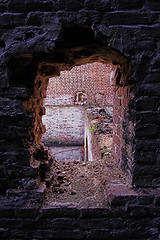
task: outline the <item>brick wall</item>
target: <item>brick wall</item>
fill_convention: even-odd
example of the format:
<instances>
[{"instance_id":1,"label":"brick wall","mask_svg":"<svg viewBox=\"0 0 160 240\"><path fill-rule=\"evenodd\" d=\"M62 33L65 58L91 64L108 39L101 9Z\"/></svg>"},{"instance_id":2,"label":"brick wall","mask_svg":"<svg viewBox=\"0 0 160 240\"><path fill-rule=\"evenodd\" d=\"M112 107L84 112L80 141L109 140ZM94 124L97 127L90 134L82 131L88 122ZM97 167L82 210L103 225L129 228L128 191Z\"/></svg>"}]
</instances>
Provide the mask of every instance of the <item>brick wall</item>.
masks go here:
<instances>
[{"instance_id":1,"label":"brick wall","mask_svg":"<svg viewBox=\"0 0 160 240\"><path fill-rule=\"evenodd\" d=\"M112 105L113 101L113 86L110 85L110 76L112 69L112 65L107 65L100 63L94 63L92 64L87 64L79 66L73 68L69 71L63 71L60 73L60 77L51 78L48 85L47 90L47 97L45 100L45 105L74 105L75 97L77 92L80 92L84 90L87 95L87 104L96 104L101 106L106 105Z\"/></svg>"},{"instance_id":2,"label":"brick wall","mask_svg":"<svg viewBox=\"0 0 160 240\"><path fill-rule=\"evenodd\" d=\"M113 94L114 96L113 87L110 83L110 75L113 67L112 66L99 63L94 63L75 67L69 71L62 71L59 77L50 78L47 88L46 96L44 106L45 104L46 112L42 119L44 124L46 128L46 132L43 134L42 141L47 141L59 143L64 143L83 144L84 140L84 130L85 108L82 106L75 104L76 93L84 91L87 96L87 105L96 105L101 106L112 105L113 101Z\"/></svg>"},{"instance_id":3,"label":"brick wall","mask_svg":"<svg viewBox=\"0 0 160 240\"><path fill-rule=\"evenodd\" d=\"M18 0L0 1L0 127L0 178L1 194L2 218L0 230L4 239L25 238L35 238L34 231L18 230L23 224L24 216L19 219L13 217L20 205L19 198L11 198L10 207L16 199L16 210L11 208L12 213L6 221L8 211L4 211L7 204L7 193L10 188L24 189L24 202L37 187L37 181L40 173L50 167L48 157L39 143L43 132L41 118L43 111L43 100L48 78L59 75L60 71L69 70L74 66L88 63L99 62L111 64L119 68L119 74L116 78L116 101L121 100L122 111L120 128L123 133L118 133L118 124L120 117L115 118L115 144L117 155L120 149L122 154L121 165L129 173L134 187L148 187L150 201L146 202L147 197L141 198L141 204L137 206L134 200L131 204L129 213L124 211L128 206L129 198L124 208L119 221L113 230L115 235L111 235L112 239L138 238L143 239L159 239L159 199L155 197L151 199L154 194L152 188L159 187L160 171L159 157L160 147L160 133L159 120L160 116L159 107L160 98L159 91L160 87L159 78L160 74L159 43L160 34L159 30L160 26L159 19L160 5L158 0L142 0L130 1L122 0L104 1L94 0L76 1L26 0L22 1ZM87 219L86 238L92 238L95 233L100 232L102 240L109 236L105 235L107 231L111 232L112 226L102 218L103 230L95 227L100 221L93 221L93 231L89 225L91 221ZM54 233L51 229L46 233L46 222L40 221L45 230L39 230L39 239L50 233L53 237ZM133 216L133 218L127 218L126 227L131 221L130 234L128 238L128 229L120 228L120 223L124 222L125 216ZM130 85L127 99L117 92ZM31 157L35 157L37 165L34 169L30 164ZM118 149L120 134L125 144ZM76 232L75 240L77 237L77 228L71 233ZM128 109L123 106L123 102L128 105ZM33 144L38 148L33 152ZM35 198L40 202L38 193ZM111 213L116 216L112 208ZM117 106L115 111L121 108ZM146 221L142 228L144 220ZM42 154L44 157L42 162Z\"/></svg>"},{"instance_id":4,"label":"brick wall","mask_svg":"<svg viewBox=\"0 0 160 240\"><path fill-rule=\"evenodd\" d=\"M93 4L89 1L76 1L73 5L68 2L63 3L60 1L55 3L49 0L47 1L33 2L25 0L22 5L19 1L10 1L1 3L1 13L0 18L1 34L0 47L1 63L0 72L2 109L1 122L5 122L10 127L13 138L8 140L8 131L5 124L1 124L4 133L1 140L4 146L1 154L10 156L6 150L9 145L14 149L21 152L22 143L19 135L23 135L31 125L28 119L32 119L31 113L22 123L20 116L21 102L23 93L19 95L11 86L25 87L30 90L33 98L37 98L36 94L40 91L38 78L57 76L61 70L70 70L73 66L88 63L98 62L111 63L120 69L120 79L117 79L120 88L124 88L125 85L130 84L133 86L129 92L129 109L124 112L121 125L123 142L120 152L122 166L130 173L133 183L139 186L159 186L159 91L159 58L158 53L159 45L159 3L150 0L138 1L131 3L124 1L102 2L97 1ZM41 127L34 126L35 134L39 134L38 141L41 139ZM8 170L7 164L1 168L5 168L3 180L7 182ZM116 150L118 156L118 131L114 137ZM33 92L33 88L36 77L36 81L37 93ZM18 136L13 134L16 126L19 130ZM41 96L32 103L40 104L40 100ZM147 156L152 156L153 160L145 160ZM13 111L15 115L16 120L10 120L13 116ZM39 111L42 106L38 105ZM37 124L41 125L40 120ZM131 99L134 94L134 100ZM14 128L11 127L14 122Z\"/></svg>"}]
</instances>

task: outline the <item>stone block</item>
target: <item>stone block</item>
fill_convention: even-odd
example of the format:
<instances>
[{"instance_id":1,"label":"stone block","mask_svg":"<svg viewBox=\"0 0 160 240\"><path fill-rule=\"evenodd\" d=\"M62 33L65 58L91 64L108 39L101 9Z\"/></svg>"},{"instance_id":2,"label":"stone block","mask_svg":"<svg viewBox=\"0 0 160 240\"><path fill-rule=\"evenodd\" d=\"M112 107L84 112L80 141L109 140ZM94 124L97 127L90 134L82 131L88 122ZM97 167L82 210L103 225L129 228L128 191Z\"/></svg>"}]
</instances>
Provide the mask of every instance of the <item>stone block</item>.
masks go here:
<instances>
[{"instance_id":1,"label":"stone block","mask_svg":"<svg viewBox=\"0 0 160 240\"><path fill-rule=\"evenodd\" d=\"M145 139L141 140L136 140L136 145L135 150L140 151L148 152L148 150L151 151L157 151L155 150L159 149L160 139L154 139L150 140Z\"/></svg>"},{"instance_id":2,"label":"stone block","mask_svg":"<svg viewBox=\"0 0 160 240\"><path fill-rule=\"evenodd\" d=\"M111 234L111 239L123 240L124 239L145 239L149 237L151 239L156 239L157 237L157 231L153 229L146 227L138 227L140 228L132 227L127 227L127 225L125 229L119 229L115 231Z\"/></svg>"},{"instance_id":3,"label":"stone block","mask_svg":"<svg viewBox=\"0 0 160 240\"><path fill-rule=\"evenodd\" d=\"M5 28L10 29L10 28L19 26L25 23L25 21L24 14L20 13L11 13L5 12L7 13L0 14L0 24L1 28Z\"/></svg>"},{"instance_id":4,"label":"stone block","mask_svg":"<svg viewBox=\"0 0 160 240\"><path fill-rule=\"evenodd\" d=\"M113 4L108 0L101 0L95 1L89 0L85 0L84 3L84 8L88 10L92 10L92 9L104 11L112 11L114 8L114 4Z\"/></svg>"},{"instance_id":5,"label":"stone block","mask_svg":"<svg viewBox=\"0 0 160 240\"><path fill-rule=\"evenodd\" d=\"M134 168L134 174L137 175L145 175L149 174L147 175L159 176L160 174L160 166L156 164L151 164L153 165L149 164L144 164L146 165L142 164L136 164Z\"/></svg>"},{"instance_id":6,"label":"stone block","mask_svg":"<svg viewBox=\"0 0 160 240\"><path fill-rule=\"evenodd\" d=\"M139 152L135 153L135 161L136 163L149 164L154 164L156 161L156 154L157 153L148 151L146 152Z\"/></svg>"},{"instance_id":7,"label":"stone block","mask_svg":"<svg viewBox=\"0 0 160 240\"><path fill-rule=\"evenodd\" d=\"M22 166L30 166L30 162L29 164L30 159L30 155L28 150L22 150L24 151L17 152L13 151L15 152L0 152L0 163L6 165L14 164Z\"/></svg>"},{"instance_id":8,"label":"stone block","mask_svg":"<svg viewBox=\"0 0 160 240\"><path fill-rule=\"evenodd\" d=\"M77 229L79 224L78 223L78 219L74 218L55 218L53 219L45 219L44 222L44 226L48 229L50 228L54 230L72 230Z\"/></svg>"},{"instance_id":9,"label":"stone block","mask_svg":"<svg viewBox=\"0 0 160 240\"><path fill-rule=\"evenodd\" d=\"M111 209L81 209L81 218L87 219L91 219L93 218L95 219L100 217L98 216L104 217L102 218L109 217L112 215L112 214L110 210Z\"/></svg>"},{"instance_id":10,"label":"stone block","mask_svg":"<svg viewBox=\"0 0 160 240\"><path fill-rule=\"evenodd\" d=\"M110 239L111 235L109 230L105 229L97 230L99 229L96 229L92 230L88 232L87 233L87 239L90 240L99 240L106 239Z\"/></svg>"},{"instance_id":11,"label":"stone block","mask_svg":"<svg viewBox=\"0 0 160 240\"><path fill-rule=\"evenodd\" d=\"M137 122L140 121L140 124L144 125L149 124L157 124L155 125L159 124L160 114L160 112L153 111L151 110L152 111L147 111L137 112L136 115Z\"/></svg>"},{"instance_id":12,"label":"stone block","mask_svg":"<svg viewBox=\"0 0 160 240\"><path fill-rule=\"evenodd\" d=\"M62 218L66 217L64 218L69 217L78 217L80 213L80 211L79 210L75 208L60 207L58 208L51 208L53 209L47 208L42 208L41 217L44 218L50 219L51 218L58 218L62 217Z\"/></svg>"},{"instance_id":13,"label":"stone block","mask_svg":"<svg viewBox=\"0 0 160 240\"><path fill-rule=\"evenodd\" d=\"M7 128L1 128L0 126L0 139L6 138L7 139L16 139L18 137L28 137L28 128L24 128L18 127L10 126Z\"/></svg>"},{"instance_id":14,"label":"stone block","mask_svg":"<svg viewBox=\"0 0 160 240\"><path fill-rule=\"evenodd\" d=\"M132 181L133 185L135 185L137 187L159 187L160 185L160 178L153 175L152 175L146 174L148 175L133 175L133 179Z\"/></svg>"},{"instance_id":15,"label":"stone block","mask_svg":"<svg viewBox=\"0 0 160 240\"><path fill-rule=\"evenodd\" d=\"M43 24L43 20L44 16L43 12L32 12L28 14L26 20L26 24L29 25L38 26Z\"/></svg>"},{"instance_id":16,"label":"stone block","mask_svg":"<svg viewBox=\"0 0 160 240\"><path fill-rule=\"evenodd\" d=\"M0 116L24 116L24 112L21 100L13 100L2 98L0 98Z\"/></svg>"},{"instance_id":17,"label":"stone block","mask_svg":"<svg viewBox=\"0 0 160 240\"><path fill-rule=\"evenodd\" d=\"M8 139L8 142L7 139L3 140L5 139L0 139L0 152L14 152L20 150L20 149L23 150L23 146L22 141L17 138L16 140L14 139Z\"/></svg>"},{"instance_id":18,"label":"stone block","mask_svg":"<svg viewBox=\"0 0 160 240\"><path fill-rule=\"evenodd\" d=\"M7 96L9 98L14 99L18 99L25 100L29 98L30 94L29 90L27 88L23 88L13 87L8 89L2 90L0 92L0 97L5 98Z\"/></svg>"},{"instance_id":19,"label":"stone block","mask_svg":"<svg viewBox=\"0 0 160 240\"><path fill-rule=\"evenodd\" d=\"M8 179L6 177L4 178L0 178L0 189L3 193L3 191L8 189L9 185L8 183Z\"/></svg>"},{"instance_id":20,"label":"stone block","mask_svg":"<svg viewBox=\"0 0 160 240\"><path fill-rule=\"evenodd\" d=\"M155 0L149 0L149 6L151 10L155 10L156 11L160 10L160 5L159 1Z\"/></svg>"},{"instance_id":21,"label":"stone block","mask_svg":"<svg viewBox=\"0 0 160 240\"><path fill-rule=\"evenodd\" d=\"M160 127L158 125L154 125L146 124L148 125L143 126L145 125L137 126L137 127L135 131L135 134L137 138L142 138L140 139L144 138L149 139L153 138L155 139L160 137Z\"/></svg>"},{"instance_id":22,"label":"stone block","mask_svg":"<svg viewBox=\"0 0 160 240\"><path fill-rule=\"evenodd\" d=\"M26 0L22 2L21 0L12 0L14 1L10 1L8 5L8 10L12 12L28 12L39 11L43 11L47 12L52 10L53 2L52 0L42 1L44 0L37 1L39 0Z\"/></svg>"},{"instance_id":23,"label":"stone block","mask_svg":"<svg viewBox=\"0 0 160 240\"><path fill-rule=\"evenodd\" d=\"M32 218L32 219L37 216L37 215L39 211L38 206L37 208L35 207L30 207L26 208L22 207L23 208L19 208L15 209L15 216L19 218L25 218L23 219L28 218Z\"/></svg>"},{"instance_id":24,"label":"stone block","mask_svg":"<svg viewBox=\"0 0 160 240\"><path fill-rule=\"evenodd\" d=\"M145 84L139 85L137 88L137 94L140 96L158 96L159 98L160 94L160 83L147 83Z\"/></svg>"},{"instance_id":25,"label":"stone block","mask_svg":"<svg viewBox=\"0 0 160 240\"><path fill-rule=\"evenodd\" d=\"M136 100L136 107L137 111L150 111L148 110L156 111L158 109L160 102L160 101L159 97L153 97L143 96L145 97L140 97L140 98Z\"/></svg>"},{"instance_id":26,"label":"stone block","mask_svg":"<svg viewBox=\"0 0 160 240\"><path fill-rule=\"evenodd\" d=\"M127 203L128 197L133 198L137 195L136 192L135 192L131 189L129 189L126 185L122 184L111 184L107 186L107 196L110 203L114 202L113 204L117 203L119 205L125 204L124 205Z\"/></svg>"},{"instance_id":27,"label":"stone block","mask_svg":"<svg viewBox=\"0 0 160 240\"><path fill-rule=\"evenodd\" d=\"M7 10L7 3L5 2L1 2L0 5L0 12L6 12Z\"/></svg>"},{"instance_id":28,"label":"stone block","mask_svg":"<svg viewBox=\"0 0 160 240\"><path fill-rule=\"evenodd\" d=\"M160 70L155 70L149 73L145 76L144 81L146 83L159 83L160 79Z\"/></svg>"},{"instance_id":29,"label":"stone block","mask_svg":"<svg viewBox=\"0 0 160 240\"><path fill-rule=\"evenodd\" d=\"M8 207L4 206L1 205L0 208L0 218L14 218L15 216L15 208L10 206L11 207L7 206Z\"/></svg>"},{"instance_id":30,"label":"stone block","mask_svg":"<svg viewBox=\"0 0 160 240\"><path fill-rule=\"evenodd\" d=\"M117 12L108 13L104 15L103 20L107 25L140 25L145 24L150 25L157 22L158 15L154 14L147 14L134 12L134 13L130 11L131 12L121 11L115 11Z\"/></svg>"},{"instance_id":31,"label":"stone block","mask_svg":"<svg viewBox=\"0 0 160 240\"><path fill-rule=\"evenodd\" d=\"M133 205L129 205L127 209L129 215L133 217L154 217L159 215L160 213L158 211L158 207L156 212L156 209L152 206L142 206L140 205L138 206L134 204Z\"/></svg>"},{"instance_id":32,"label":"stone block","mask_svg":"<svg viewBox=\"0 0 160 240\"><path fill-rule=\"evenodd\" d=\"M84 231L85 230L90 231L88 230L97 229L106 229L108 224L109 219L107 218L97 218L95 219L80 219L79 224L79 229Z\"/></svg>"},{"instance_id":33,"label":"stone block","mask_svg":"<svg viewBox=\"0 0 160 240\"><path fill-rule=\"evenodd\" d=\"M9 166L6 171L7 172L9 177L12 178L18 178L22 177L20 178L31 177L36 177L37 173L37 171L30 166L29 167L23 166L19 167L21 166L17 166L13 165L11 166Z\"/></svg>"},{"instance_id":34,"label":"stone block","mask_svg":"<svg viewBox=\"0 0 160 240\"><path fill-rule=\"evenodd\" d=\"M121 1L117 1L117 5L116 8L120 10L129 9L140 9L142 8L145 1L143 0L140 1L138 0L131 1L127 0L119 0Z\"/></svg>"},{"instance_id":35,"label":"stone block","mask_svg":"<svg viewBox=\"0 0 160 240\"><path fill-rule=\"evenodd\" d=\"M0 177L2 178L6 177L5 169L3 165L0 165Z\"/></svg>"}]
</instances>

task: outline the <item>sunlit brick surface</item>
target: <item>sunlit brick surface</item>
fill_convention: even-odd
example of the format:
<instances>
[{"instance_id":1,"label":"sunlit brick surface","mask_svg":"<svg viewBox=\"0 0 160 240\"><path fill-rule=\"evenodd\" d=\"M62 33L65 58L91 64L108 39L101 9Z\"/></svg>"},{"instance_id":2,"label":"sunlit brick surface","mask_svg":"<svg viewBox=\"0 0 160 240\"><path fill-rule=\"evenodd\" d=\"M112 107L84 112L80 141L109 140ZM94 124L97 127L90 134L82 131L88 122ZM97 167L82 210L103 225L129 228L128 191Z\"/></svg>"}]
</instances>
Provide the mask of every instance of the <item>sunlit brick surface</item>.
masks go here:
<instances>
[{"instance_id":1,"label":"sunlit brick surface","mask_svg":"<svg viewBox=\"0 0 160 240\"><path fill-rule=\"evenodd\" d=\"M102 105L113 104L113 89L110 85L110 74L112 70L112 66L99 63L94 63L92 64L88 64L75 67L70 71L65 71L61 72L60 77L55 77L50 79L47 89L47 97L45 100L45 105L65 105L74 104L74 100L76 93L84 90L87 95L87 103L94 104Z\"/></svg>"}]
</instances>

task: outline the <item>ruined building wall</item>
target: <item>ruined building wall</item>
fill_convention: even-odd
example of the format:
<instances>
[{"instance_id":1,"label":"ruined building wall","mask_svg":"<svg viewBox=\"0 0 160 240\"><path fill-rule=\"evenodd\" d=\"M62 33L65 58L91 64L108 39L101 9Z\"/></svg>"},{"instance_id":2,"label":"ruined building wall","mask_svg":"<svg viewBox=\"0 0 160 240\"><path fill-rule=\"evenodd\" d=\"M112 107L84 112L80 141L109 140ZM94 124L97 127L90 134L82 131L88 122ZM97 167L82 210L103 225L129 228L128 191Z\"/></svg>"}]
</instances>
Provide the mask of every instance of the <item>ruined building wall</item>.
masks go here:
<instances>
[{"instance_id":1,"label":"ruined building wall","mask_svg":"<svg viewBox=\"0 0 160 240\"><path fill-rule=\"evenodd\" d=\"M108 45L115 49L122 52L132 63L133 67L128 76L128 80L135 86L126 90L122 83L123 75L128 74L126 68L120 70L121 77L117 80L118 86L115 101L123 108L123 112L119 118L115 117L115 121L119 121L120 117L122 132L120 134L123 140L119 143L117 131L114 140L118 155L118 147L120 144L122 159L122 165L130 174L134 183L139 185L154 186L159 185L159 120L159 59L157 54L159 39L159 4L155 1L137 1L132 3L124 1L115 1L111 2L105 1L92 3L89 1L79 1L72 4L65 2L58 1L54 2L50 1L24 1L23 4L18 1L13 1L1 2L1 13L0 17L1 31L0 49L1 59L1 125L2 131L1 143L2 149L1 154L3 159L12 157L17 158L17 154L21 154L25 151L20 140L27 132L31 116L27 116L23 109L21 102L27 96L23 89L8 89L10 83L16 86L23 86L31 88L37 73L37 66L38 62L45 62L46 56L57 63L66 62L68 67L72 65L74 57L81 64L84 62L76 54L72 55L71 51L61 52L65 44L72 45L77 44L79 38L77 30L73 35L78 37L75 41L70 39L70 35L72 31L66 36L66 43L59 48L61 41L65 36L65 29L62 37L60 34L62 26L73 23L84 26L92 26L93 31L98 43L104 46ZM10 56L14 56L27 53L26 57L32 57L25 65L27 74L18 74L15 68L16 60L9 62ZM84 29L85 34L80 33L81 38L79 45L83 45L85 38L89 41L93 42L90 30L88 32ZM7 177L14 170L2 170L3 174L2 180L8 182ZM91 49L84 53L81 47L78 54L88 57L92 51ZM1 168L9 169L8 163L2 163ZM58 38L59 43L56 43L57 49L62 49L54 51L55 42ZM114 64L120 64L115 60L107 59ZM19 66L25 68L21 59ZM58 67L55 67L53 73L55 76ZM129 110L125 109L125 104L129 105ZM66 68L62 63L61 70ZM97 62L101 60L97 55ZM125 99L124 94L129 95ZM134 101L132 100L135 93ZM51 77L51 70L49 74Z\"/></svg>"},{"instance_id":2,"label":"ruined building wall","mask_svg":"<svg viewBox=\"0 0 160 240\"><path fill-rule=\"evenodd\" d=\"M114 142L115 156L123 168L129 175L133 186L142 187L159 187L160 181L160 128L159 124L160 114L160 84L159 80L160 72L159 43L160 35L159 31L160 25L159 19L160 5L158 0L137 0L133 1L121 0L106 1L94 0L61 1L43 0L8 0L0 2L0 129L0 169L1 211L2 220L0 230L3 234L3 239L14 238L22 238L27 225L31 223L29 218L23 224L17 221L17 226L15 220L20 218L20 213L17 207L24 203L28 206L33 204L41 203L41 197L35 190L39 182L44 181L44 173L50 168L51 162L43 148L39 143L44 130L41 120L44 113L43 104L48 78L59 75L61 71L70 69L74 66L88 63L101 62L112 64L117 68L112 78L115 89L115 111L118 115L114 118ZM92 239L95 233L100 233L102 237L115 237L118 227L114 225L115 227L107 225L117 214L121 223L126 219L127 229L123 230L123 225L118 231L122 239L129 238L127 233L130 226L130 238L136 237L138 225L138 239L148 238L153 239L159 239L159 208L160 204L159 197L152 198L152 192L148 189L150 193L149 198L136 196L130 204L123 204L124 198L118 198L123 210L119 216L119 205L112 216L100 214L101 221L95 220L96 216L92 215L92 226L88 225L84 237ZM25 232L25 237L38 239L47 234L50 239L59 232L51 230L46 231L46 225L50 220L45 222L41 221L42 226L37 235L35 229ZM70 233L78 238L76 224ZM6 201L9 201L10 209L8 214ZM35 213L27 208L27 215ZM51 213L52 224L58 224L53 219L53 214ZM19 188L16 192L9 190L12 188ZM34 164L30 165L32 155ZM36 212L35 222L39 219ZM26 218L25 211L21 218ZM64 211L61 215L56 214L61 217L65 215ZM137 221L137 208L138 216L141 220ZM69 225L64 234L69 231ZM34 210L38 211L33 205ZM108 230L110 235L106 234Z\"/></svg>"},{"instance_id":3,"label":"ruined building wall","mask_svg":"<svg viewBox=\"0 0 160 240\"><path fill-rule=\"evenodd\" d=\"M82 66L75 67L70 71L64 71L60 73L60 77L50 78L48 85L44 105L47 113L43 116L42 121L46 128L46 132L42 135L42 141L54 142L58 144L64 143L69 144L79 144L83 145L84 137L85 107L92 105L102 107L104 107L108 105L112 106L114 93L113 88L110 84L110 76L112 67L99 63L95 63L91 64L87 64ZM81 97L80 95L83 90L85 99L81 101Z\"/></svg>"},{"instance_id":4,"label":"ruined building wall","mask_svg":"<svg viewBox=\"0 0 160 240\"><path fill-rule=\"evenodd\" d=\"M117 83L115 101L117 105L115 111L119 111L119 115L115 117L115 156L120 156L119 159L123 168L128 171L132 180L136 185L151 186L155 186L159 185L159 119L159 59L158 55L159 31L159 4L155 1L138 1L134 2L118 1L110 2L106 1L91 3L91 1L75 1L73 5L68 2L54 1L26 1L22 3L18 1L11 1L1 2L1 13L0 17L1 33L0 47L1 61L1 122L2 134L1 139L2 173L3 188L7 188L9 176L17 174L14 169L13 165L8 166L8 159L12 158L14 163L19 164L17 157L26 151L20 139L27 136L28 127L31 126L32 116L25 113L21 101L29 97L25 89L7 88L12 85L15 86L26 87L31 90L38 70L42 76L56 76L62 70L71 68L77 62L78 66L84 63L84 58L88 58L87 62L93 61L89 57L98 46L108 49L105 55L106 60L99 56L104 54L104 50L101 49L95 58L98 62L105 61L119 67L120 71L115 82ZM97 45L90 47L87 51L83 51L83 47L78 47L73 55L73 50L61 50L68 46L67 49L74 45L84 46L84 42L90 45L95 41L91 38L97 39ZM70 25L76 24L84 26L82 33L74 28L66 35L66 28ZM47 57L50 62L55 62L54 68L45 69L45 67L39 68L37 63L45 64ZM124 65L116 58L117 50L123 53L128 59ZM11 60L11 57L21 55L19 60ZM25 175L29 177L32 171L29 167L25 172L30 171ZM20 164L23 170L21 176L15 176L18 178L23 176L24 165ZM40 81L38 80L36 85L38 89ZM130 87L125 87L127 80ZM38 100L39 107L41 108L40 100ZM90 25L93 29L94 37L92 33ZM123 131L118 134L118 129ZM129 68L132 61L132 69ZM62 29L65 31L60 35ZM62 44L64 38L66 43ZM117 125L120 120L120 127ZM109 44L110 49L106 48ZM120 108L123 108L122 114Z\"/></svg>"}]
</instances>

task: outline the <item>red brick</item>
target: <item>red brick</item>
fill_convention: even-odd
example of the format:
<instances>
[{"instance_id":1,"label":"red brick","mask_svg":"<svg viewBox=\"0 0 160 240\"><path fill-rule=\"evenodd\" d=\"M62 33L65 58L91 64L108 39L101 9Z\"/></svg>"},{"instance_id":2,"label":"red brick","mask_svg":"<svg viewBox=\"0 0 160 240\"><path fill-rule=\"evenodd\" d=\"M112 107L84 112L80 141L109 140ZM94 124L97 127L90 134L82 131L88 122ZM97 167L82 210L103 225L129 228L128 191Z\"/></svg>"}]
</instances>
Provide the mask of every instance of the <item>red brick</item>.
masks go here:
<instances>
[{"instance_id":1,"label":"red brick","mask_svg":"<svg viewBox=\"0 0 160 240\"><path fill-rule=\"evenodd\" d=\"M118 146L122 145L121 144L121 142L119 138L114 134L113 136L113 140L116 144L117 143Z\"/></svg>"},{"instance_id":2,"label":"red brick","mask_svg":"<svg viewBox=\"0 0 160 240\"><path fill-rule=\"evenodd\" d=\"M117 98L116 97L113 101L113 105L116 106L121 106L121 99Z\"/></svg>"},{"instance_id":3,"label":"red brick","mask_svg":"<svg viewBox=\"0 0 160 240\"><path fill-rule=\"evenodd\" d=\"M114 115L113 118L113 123L115 124L119 124L120 120L118 116Z\"/></svg>"},{"instance_id":4,"label":"red brick","mask_svg":"<svg viewBox=\"0 0 160 240\"><path fill-rule=\"evenodd\" d=\"M117 131L117 129L115 125L113 125L113 132Z\"/></svg>"},{"instance_id":5,"label":"red brick","mask_svg":"<svg viewBox=\"0 0 160 240\"><path fill-rule=\"evenodd\" d=\"M128 98L124 98L123 101L123 106L124 108L128 108L129 99Z\"/></svg>"},{"instance_id":6,"label":"red brick","mask_svg":"<svg viewBox=\"0 0 160 240\"><path fill-rule=\"evenodd\" d=\"M112 154L117 163L121 162L120 161L120 160L119 156L115 153L113 152Z\"/></svg>"},{"instance_id":7,"label":"red brick","mask_svg":"<svg viewBox=\"0 0 160 240\"><path fill-rule=\"evenodd\" d=\"M117 115L117 110L115 106L113 106L113 115Z\"/></svg>"},{"instance_id":8,"label":"red brick","mask_svg":"<svg viewBox=\"0 0 160 240\"><path fill-rule=\"evenodd\" d=\"M117 95L117 96L121 97L123 94L123 88L121 87L119 87L116 93Z\"/></svg>"},{"instance_id":9,"label":"red brick","mask_svg":"<svg viewBox=\"0 0 160 240\"><path fill-rule=\"evenodd\" d=\"M128 86L125 86L123 90L123 94L126 98L128 95Z\"/></svg>"},{"instance_id":10,"label":"red brick","mask_svg":"<svg viewBox=\"0 0 160 240\"><path fill-rule=\"evenodd\" d=\"M117 111L117 115L120 116L122 115L122 107L119 107Z\"/></svg>"},{"instance_id":11,"label":"red brick","mask_svg":"<svg viewBox=\"0 0 160 240\"><path fill-rule=\"evenodd\" d=\"M119 127L117 130L117 134L121 140L122 137L122 131Z\"/></svg>"},{"instance_id":12,"label":"red brick","mask_svg":"<svg viewBox=\"0 0 160 240\"><path fill-rule=\"evenodd\" d=\"M116 149L116 145L114 141L112 144L112 152L114 152L115 154Z\"/></svg>"},{"instance_id":13,"label":"red brick","mask_svg":"<svg viewBox=\"0 0 160 240\"><path fill-rule=\"evenodd\" d=\"M121 151L119 147L117 145L116 148L116 155L120 156L118 157L121 158Z\"/></svg>"}]
</instances>

